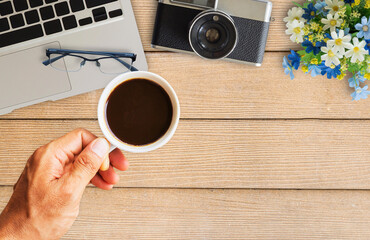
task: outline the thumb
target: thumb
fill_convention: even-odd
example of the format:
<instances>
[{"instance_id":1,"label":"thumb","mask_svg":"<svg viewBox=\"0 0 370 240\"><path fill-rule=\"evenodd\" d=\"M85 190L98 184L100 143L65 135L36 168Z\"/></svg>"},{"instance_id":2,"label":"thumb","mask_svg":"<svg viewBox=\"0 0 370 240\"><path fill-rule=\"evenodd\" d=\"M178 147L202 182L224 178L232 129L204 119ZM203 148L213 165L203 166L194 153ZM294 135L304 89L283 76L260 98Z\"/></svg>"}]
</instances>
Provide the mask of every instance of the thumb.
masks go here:
<instances>
[{"instance_id":1,"label":"thumb","mask_svg":"<svg viewBox=\"0 0 370 240\"><path fill-rule=\"evenodd\" d=\"M86 147L76 158L73 164L72 170L71 171L72 179L78 183L83 184L84 187L89 184L92 178L95 176L103 162L109 153L110 145L106 139L102 138L97 138L88 145Z\"/></svg>"}]
</instances>

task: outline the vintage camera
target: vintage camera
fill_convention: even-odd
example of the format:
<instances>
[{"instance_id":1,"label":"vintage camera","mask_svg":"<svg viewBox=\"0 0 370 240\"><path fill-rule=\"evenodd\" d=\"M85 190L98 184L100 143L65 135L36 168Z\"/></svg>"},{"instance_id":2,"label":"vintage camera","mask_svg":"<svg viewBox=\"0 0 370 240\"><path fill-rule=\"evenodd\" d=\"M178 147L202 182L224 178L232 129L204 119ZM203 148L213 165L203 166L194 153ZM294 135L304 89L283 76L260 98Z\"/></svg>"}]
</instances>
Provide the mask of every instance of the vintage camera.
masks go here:
<instances>
[{"instance_id":1,"label":"vintage camera","mask_svg":"<svg viewBox=\"0 0 370 240\"><path fill-rule=\"evenodd\" d=\"M230 60L261 66L263 58L268 32L272 7L272 3L266 0L159 0L152 41L152 47L157 48L174 51L187 52L194 52L200 56L207 59L215 59L226 58Z\"/></svg>"}]
</instances>

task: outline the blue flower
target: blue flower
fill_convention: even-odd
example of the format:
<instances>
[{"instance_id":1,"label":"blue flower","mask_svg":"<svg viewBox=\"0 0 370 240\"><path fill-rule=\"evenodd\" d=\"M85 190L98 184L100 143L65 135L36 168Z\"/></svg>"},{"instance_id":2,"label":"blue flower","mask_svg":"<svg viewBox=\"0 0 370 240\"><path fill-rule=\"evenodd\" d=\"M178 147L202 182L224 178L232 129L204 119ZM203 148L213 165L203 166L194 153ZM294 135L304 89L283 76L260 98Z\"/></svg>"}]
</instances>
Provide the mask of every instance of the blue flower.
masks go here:
<instances>
[{"instance_id":1,"label":"blue flower","mask_svg":"<svg viewBox=\"0 0 370 240\"><path fill-rule=\"evenodd\" d=\"M364 76L359 73L356 73L353 77L348 80L349 82L349 86L355 88L355 87L359 87L361 81L363 83L366 79L365 80Z\"/></svg>"},{"instance_id":2,"label":"blue flower","mask_svg":"<svg viewBox=\"0 0 370 240\"><path fill-rule=\"evenodd\" d=\"M357 101L361 99L366 99L370 93L370 91L367 91L368 87L367 85L362 88L360 87L356 87L355 89L355 93L354 91L351 95L353 99L351 99Z\"/></svg>"},{"instance_id":3,"label":"blue flower","mask_svg":"<svg viewBox=\"0 0 370 240\"><path fill-rule=\"evenodd\" d=\"M321 74L323 75L327 74L327 78L330 79L333 77L336 78L338 74L339 76L341 73L340 69L341 65L340 64L336 66L335 65L331 65L334 67L328 67L325 65L325 61L324 61L319 65L321 69Z\"/></svg>"},{"instance_id":4,"label":"blue flower","mask_svg":"<svg viewBox=\"0 0 370 240\"><path fill-rule=\"evenodd\" d=\"M285 55L283 59L283 64L284 72L285 74L290 75L291 80L295 79L294 78L292 65L289 63Z\"/></svg>"},{"instance_id":5,"label":"blue flower","mask_svg":"<svg viewBox=\"0 0 370 240\"><path fill-rule=\"evenodd\" d=\"M316 13L316 9L311 2L307 7L308 8L304 8L302 9L306 12L301 16L304 18L308 20L309 21L315 17Z\"/></svg>"},{"instance_id":6,"label":"blue flower","mask_svg":"<svg viewBox=\"0 0 370 240\"><path fill-rule=\"evenodd\" d=\"M291 52L292 53L288 55L288 59L290 60L293 67L297 70L299 68L300 62L301 57L294 51L292 50L290 50Z\"/></svg>"},{"instance_id":7,"label":"blue flower","mask_svg":"<svg viewBox=\"0 0 370 240\"><path fill-rule=\"evenodd\" d=\"M344 31L344 35L348 35L350 30L350 28L345 28ZM337 28L336 31L337 34L339 34L339 31L343 29L341 29Z\"/></svg>"},{"instance_id":8,"label":"blue flower","mask_svg":"<svg viewBox=\"0 0 370 240\"><path fill-rule=\"evenodd\" d=\"M326 46L326 43L324 41L318 42L317 42L314 44L308 40L306 39L302 44L303 47L306 47L305 51L308 53L312 52L313 50L314 55L316 55L321 51L321 47L324 46Z\"/></svg>"},{"instance_id":9,"label":"blue flower","mask_svg":"<svg viewBox=\"0 0 370 240\"><path fill-rule=\"evenodd\" d=\"M359 32L357 33L357 37L360 38L364 37L366 39L370 39L370 18L368 21L367 19L364 15L361 19L361 23L356 24L355 27Z\"/></svg>"},{"instance_id":10,"label":"blue flower","mask_svg":"<svg viewBox=\"0 0 370 240\"><path fill-rule=\"evenodd\" d=\"M327 33L326 34L325 32L324 37L329 39L330 41L332 39L331 34Z\"/></svg>"},{"instance_id":11,"label":"blue flower","mask_svg":"<svg viewBox=\"0 0 370 240\"><path fill-rule=\"evenodd\" d=\"M366 40L365 50L368 50L370 56L370 39L366 39L365 42Z\"/></svg>"},{"instance_id":12,"label":"blue flower","mask_svg":"<svg viewBox=\"0 0 370 240\"><path fill-rule=\"evenodd\" d=\"M326 42L330 40L332 40L331 34L327 33L325 33L324 36L324 42L326 47Z\"/></svg>"},{"instance_id":13,"label":"blue flower","mask_svg":"<svg viewBox=\"0 0 370 240\"><path fill-rule=\"evenodd\" d=\"M322 13L323 14L325 15L324 8L324 7L328 5L324 2L326 1L317 1L315 5L314 6L316 9L318 14Z\"/></svg>"},{"instance_id":14,"label":"blue flower","mask_svg":"<svg viewBox=\"0 0 370 240\"><path fill-rule=\"evenodd\" d=\"M312 77L316 77L316 76L321 74L321 68L317 65L312 64L314 65L309 65L308 68L309 71L311 71L311 75Z\"/></svg>"},{"instance_id":15,"label":"blue flower","mask_svg":"<svg viewBox=\"0 0 370 240\"><path fill-rule=\"evenodd\" d=\"M344 0L345 3L349 4L354 3L354 0Z\"/></svg>"}]
</instances>

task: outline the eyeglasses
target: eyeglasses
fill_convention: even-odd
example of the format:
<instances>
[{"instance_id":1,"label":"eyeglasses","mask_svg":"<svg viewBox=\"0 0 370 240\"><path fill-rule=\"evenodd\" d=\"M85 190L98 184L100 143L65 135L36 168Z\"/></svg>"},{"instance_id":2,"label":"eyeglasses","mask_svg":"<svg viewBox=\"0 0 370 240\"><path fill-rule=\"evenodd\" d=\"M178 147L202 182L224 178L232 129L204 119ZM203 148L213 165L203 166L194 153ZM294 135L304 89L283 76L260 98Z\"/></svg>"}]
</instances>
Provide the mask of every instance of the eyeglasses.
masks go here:
<instances>
[{"instance_id":1,"label":"eyeglasses","mask_svg":"<svg viewBox=\"0 0 370 240\"><path fill-rule=\"evenodd\" d=\"M46 49L46 55L49 59L42 62L45 66L49 65L56 69L61 71L72 72L76 72L82 69L83 66L85 66L86 62L94 62L101 72L105 74L120 74L129 71L139 71L132 64L135 62L137 55L132 53L105 52L91 51L67 50L68 49ZM95 55L95 58L88 58L81 55ZM65 62L68 62L68 69L65 65Z\"/></svg>"}]
</instances>

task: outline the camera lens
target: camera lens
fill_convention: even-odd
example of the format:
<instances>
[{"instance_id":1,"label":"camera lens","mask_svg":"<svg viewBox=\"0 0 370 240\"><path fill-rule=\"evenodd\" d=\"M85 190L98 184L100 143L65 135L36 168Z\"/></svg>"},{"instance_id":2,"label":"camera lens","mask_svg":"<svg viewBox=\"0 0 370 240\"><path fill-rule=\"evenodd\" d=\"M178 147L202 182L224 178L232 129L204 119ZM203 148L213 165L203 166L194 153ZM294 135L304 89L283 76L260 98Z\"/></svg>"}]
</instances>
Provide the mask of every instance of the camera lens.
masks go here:
<instances>
[{"instance_id":1,"label":"camera lens","mask_svg":"<svg viewBox=\"0 0 370 240\"><path fill-rule=\"evenodd\" d=\"M219 31L215 28L210 28L212 29L207 30L206 34L206 38L209 43L215 43L220 39L220 35Z\"/></svg>"},{"instance_id":2,"label":"camera lens","mask_svg":"<svg viewBox=\"0 0 370 240\"><path fill-rule=\"evenodd\" d=\"M232 18L225 13L217 10L209 10L201 13L196 17L191 24L189 32L189 41L193 51L202 57L210 59L217 59L225 57L229 55L234 49L237 43L237 31Z\"/></svg>"}]
</instances>

